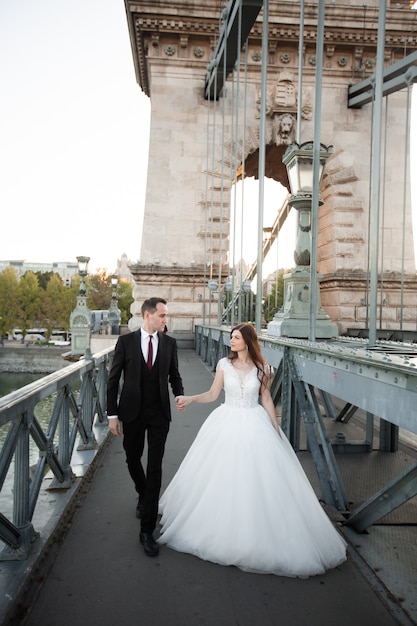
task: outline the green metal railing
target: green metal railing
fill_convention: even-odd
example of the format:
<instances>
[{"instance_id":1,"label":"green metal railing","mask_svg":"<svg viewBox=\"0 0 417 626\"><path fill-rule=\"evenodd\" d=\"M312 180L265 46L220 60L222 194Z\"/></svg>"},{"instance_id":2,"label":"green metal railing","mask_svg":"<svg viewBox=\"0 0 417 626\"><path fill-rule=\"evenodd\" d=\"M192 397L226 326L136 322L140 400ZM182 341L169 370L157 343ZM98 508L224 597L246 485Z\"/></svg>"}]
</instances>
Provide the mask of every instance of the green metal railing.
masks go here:
<instances>
[{"instance_id":1,"label":"green metal railing","mask_svg":"<svg viewBox=\"0 0 417 626\"><path fill-rule=\"evenodd\" d=\"M394 452L398 449L399 430L403 429L417 441L417 421L415 410L417 395L417 345L385 341L378 342L372 347L367 340L343 338L321 342L287 338L275 338L263 333L259 337L264 357L274 369L271 393L275 406L279 406L282 428L294 449L300 451L300 432L303 425L309 450L313 459L325 502L335 507L345 515L347 523L360 532L417 494L417 462L412 464L354 511L349 511L349 502L338 465L335 453L368 453L372 451L377 419L380 440L379 451ZM230 327L197 326L195 330L195 346L197 352L213 371L219 359L230 352ZM343 426L358 411L364 422L365 437L363 441L346 441ZM337 436L329 437L326 419L341 425Z\"/></svg>"},{"instance_id":2,"label":"green metal railing","mask_svg":"<svg viewBox=\"0 0 417 626\"><path fill-rule=\"evenodd\" d=\"M0 513L0 539L6 544L0 555L0 560L25 560L38 534L32 523L33 516L40 494L45 487L46 473L51 472L53 480L48 480L47 490L69 490L76 479L72 466L74 451L98 450L99 446L95 432L95 425L104 425L106 418L106 389L109 367L115 348L110 348L55 372L0 399L0 433L3 437L0 455L0 493L3 509ZM49 416L46 427L41 424L36 414L36 407L47 398L51 399ZM38 458L31 464L30 448L35 443Z\"/></svg>"},{"instance_id":3,"label":"green metal railing","mask_svg":"<svg viewBox=\"0 0 417 626\"><path fill-rule=\"evenodd\" d=\"M372 450L374 419L379 419L380 451L396 451L398 442L398 428L417 434L415 411L417 388L417 346L382 341L374 348L366 340L341 338L331 341L313 342L297 339L271 337L262 332L260 338L263 354L274 369L271 391L274 402L281 412L281 426L295 449L300 449L300 431L303 424L325 501L339 509L346 517L346 523L361 531L417 493L417 464L413 464L402 474L365 502L358 511L348 511L348 500L334 453L368 452ZM0 435L4 435L0 455L0 497L2 505L0 516L0 538L5 545L0 560L25 560L30 553L32 544L38 536L33 520L35 509L43 495L49 491L71 492L71 486L76 486L74 457L85 454L84 469L93 462L102 442L107 441L106 414L106 389L109 366L115 349L111 348L47 376L5 397L0 400ZM195 350L213 371L219 359L230 352L230 327L197 326L195 330ZM340 429L359 409L366 417L365 440L361 442L338 441L329 437L326 428L326 418L340 423ZM36 416L36 407L47 398L51 399L48 421L43 427ZM35 464L30 451L30 443L35 446L37 455ZM8 507L3 508L5 489Z\"/></svg>"}]
</instances>

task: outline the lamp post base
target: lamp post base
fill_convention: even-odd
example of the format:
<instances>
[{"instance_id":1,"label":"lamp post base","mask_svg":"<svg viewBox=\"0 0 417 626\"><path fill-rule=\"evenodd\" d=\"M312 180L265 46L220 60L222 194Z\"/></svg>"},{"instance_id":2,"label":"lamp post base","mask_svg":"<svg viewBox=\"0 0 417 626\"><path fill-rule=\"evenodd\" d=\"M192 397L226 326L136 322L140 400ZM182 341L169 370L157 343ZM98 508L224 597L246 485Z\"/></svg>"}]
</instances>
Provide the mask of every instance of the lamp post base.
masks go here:
<instances>
[{"instance_id":1,"label":"lamp post base","mask_svg":"<svg viewBox=\"0 0 417 626\"><path fill-rule=\"evenodd\" d=\"M267 331L269 335L282 337L309 338L310 332L310 266L297 266L296 268L284 276L285 294L283 308L275 315L273 320L268 324ZM321 307L320 300L320 291L319 284L322 276L318 274L316 279L317 299L315 322L315 337L319 339L330 339L338 336L338 327Z\"/></svg>"},{"instance_id":2,"label":"lamp post base","mask_svg":"<svg viewBox=\"0 0 417 626\"><path fill-rule=\"evenodd\" d=\"M276 314L273 320L268 324L267 331L268 335L279 337L288 337L304 339L309 339L310 318L301 318L287 317L283 315L281 319L279 314ZM338 328L336 324L329 319L316 319L315 324L315 335L317 339L331 339L338 336Z\"/></svg>"}]
</instances>

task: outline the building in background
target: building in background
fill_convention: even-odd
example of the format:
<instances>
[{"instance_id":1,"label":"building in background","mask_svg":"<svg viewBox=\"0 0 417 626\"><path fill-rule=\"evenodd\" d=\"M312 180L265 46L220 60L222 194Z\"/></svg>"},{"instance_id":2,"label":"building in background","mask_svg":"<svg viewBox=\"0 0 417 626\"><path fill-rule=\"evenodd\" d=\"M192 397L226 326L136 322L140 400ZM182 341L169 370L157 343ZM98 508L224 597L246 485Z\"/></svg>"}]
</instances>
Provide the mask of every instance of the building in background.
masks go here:
<instances>
[{"instance_id":1,"label":"building in background","mask_svg":"<svg viewBox=\"0 0 417 626\"><path fill-rule=\"evenodd\" d=\"M78 262L54 262L48 263L32 262L24 260L0 260L0 272L4 271L7 267L13 267L19 279L23 275L28 271L37 272L53 272L59 274L64 282L71 281L72 277L78 274ZM117 261L117 268L115 273L119 276L117 278L130 282L134 281L132 275L129 269L130 260L124 252Z\"/></svg>"},{"instance_id":2,"label":"building in background","mask_svg":"<svg viewBox=\"0 0 417 626\"><path fill-rule=\"evenodd\" d=\"M117 261L117 268L115 273L117 274L119 280L125 280L123 281L133 282L133 277L129 269L131 262L127 255L124 253Z\"/></svg>"},{"instance_id":3,"label":"building in background","mask_svg":"<svg viewBox=\"0 0 417 626\"><path fill-rule=\"evenodd\" d=\"M7 267L13 267L15 270L18 277L19 278L24 275L27 271L38 272L53 272L59 274L63 281L70 280L73 276L78 274L78 262L59 262L43 263L31 262L23 260L0 260L0 272L4 271Z\"/></svg>"}]
</instances>

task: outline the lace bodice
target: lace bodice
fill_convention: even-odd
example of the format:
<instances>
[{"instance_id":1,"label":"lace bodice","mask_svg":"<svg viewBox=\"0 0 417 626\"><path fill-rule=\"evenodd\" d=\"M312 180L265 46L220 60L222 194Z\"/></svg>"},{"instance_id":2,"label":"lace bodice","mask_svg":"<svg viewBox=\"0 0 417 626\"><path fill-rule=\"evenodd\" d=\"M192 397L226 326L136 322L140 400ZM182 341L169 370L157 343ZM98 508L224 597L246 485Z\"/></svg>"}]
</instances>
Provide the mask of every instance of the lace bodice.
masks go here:
<instances>
[{"instance_id":1,"label":"lace bodice","mask_svg":"<svg viewBox=\"0 0 417 626\"><path fill-rule=\"evenodd\" d=\"M231 363L228 358L224 358L219 361L218 366L224 373L225 405L237 408L252 408L258 405L259 398L260 382L257 375L257 369L254 365L250 371L245 374L239 372Z\"/></svg>"}]
</instances>

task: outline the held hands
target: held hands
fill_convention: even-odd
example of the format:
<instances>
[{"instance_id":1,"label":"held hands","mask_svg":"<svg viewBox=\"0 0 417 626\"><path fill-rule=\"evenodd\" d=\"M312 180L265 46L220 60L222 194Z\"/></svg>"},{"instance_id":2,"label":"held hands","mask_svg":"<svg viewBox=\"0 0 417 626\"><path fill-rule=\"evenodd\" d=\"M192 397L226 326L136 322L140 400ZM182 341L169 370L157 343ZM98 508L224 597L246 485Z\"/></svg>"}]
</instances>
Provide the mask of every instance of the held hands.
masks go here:
<instances>
[{"instance_id":1,"label":"held hands","mask_svg":"<svg viewBox=\"0 0 417 626\"><path fill-rule=\"evenodd\" d=\"M192 402L191 397L187 396L178 396L175 398L177 409L177 410L181 412L185 410L186 406Z\"/></svg>"}]
</instances>

